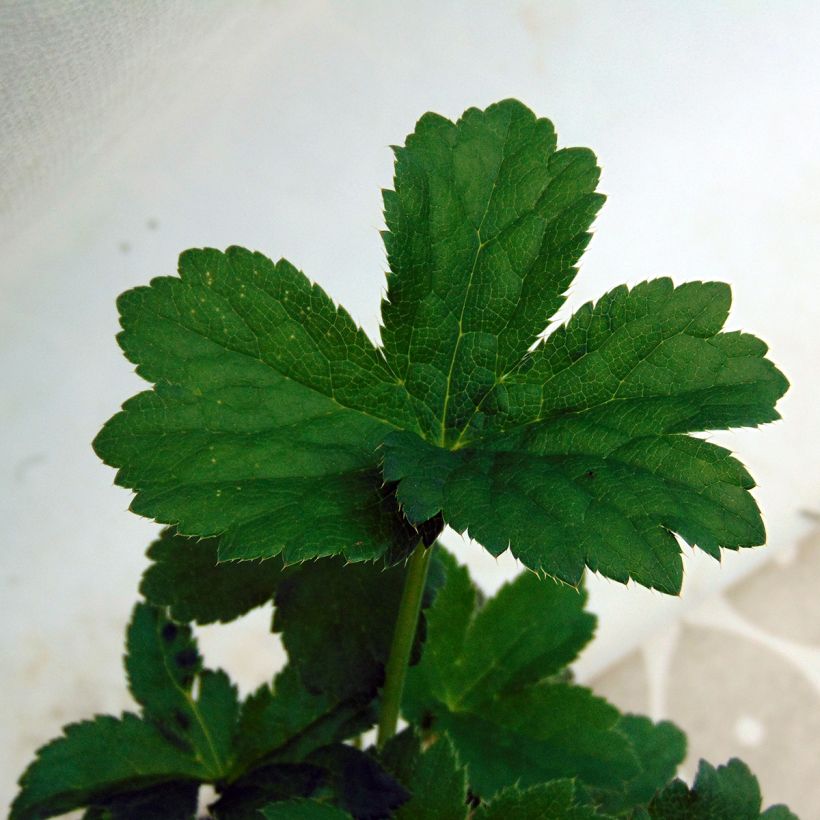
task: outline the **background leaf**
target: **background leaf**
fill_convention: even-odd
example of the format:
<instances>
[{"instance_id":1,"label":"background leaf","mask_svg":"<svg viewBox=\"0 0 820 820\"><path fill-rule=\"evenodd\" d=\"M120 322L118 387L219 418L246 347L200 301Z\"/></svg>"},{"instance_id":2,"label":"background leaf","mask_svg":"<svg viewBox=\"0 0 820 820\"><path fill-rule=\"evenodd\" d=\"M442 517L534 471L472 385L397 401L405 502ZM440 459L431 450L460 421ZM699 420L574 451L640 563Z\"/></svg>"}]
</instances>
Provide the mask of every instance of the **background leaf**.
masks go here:
<instances>
[{"instance_id":1,"label":"background leaf","mask_svg":"<svg viewBox=\"0 0 820 820\"><path fill-rule=\"evenodd\" d=\"M412 797L395 812L395 820L465 820L467 813L467 784L466 771L460 766L453 746L447 735L441 735L422 751L420 740L411 726L389 740L380 753L380 758L386 766L411 793Z\"/></svg>"},{"instance_id":2,"label":"background leaf","mask_svg":"<svg viewBox=\"0 0 820 820\"><path fill-rule=\"evenodd\" d=\"M733 758L726 764L716 768L702 759L691 791L681 780L676 780L664 789L650 804L649 815L658 820L716 820L730 817L734 820L756 820L760 817L779 817L789 820L798 818L782 806L773 807L761 815L761 795L758 781L742 761Z\"/></svg>"},{"instance_id":3,"label":"background leaf","mask_svg":"<svg viewBox=\"0 0 820 820\"><path fill-rule=\"evenodd\" d=\"M531 820L535 818L542 820L588 820L588 818L605 818L607 815L600 814L591 806L579 805L576 801L575 785L571 779L563 779L541 784L522 790L517 787L511 787L504 790L488 804L480 805L475 814L475 820Z\"/></svg>"},{"instance_id":4,"label":"background leaf","mask_svg":"<svg viewBox=\"0 0 820 820\"><path fill-rule=\"evenodd\" d=\"M167 783L140 791L98 800L84 815L84 820L143 820L150 817L160 817L164 820L194 820L197 815L199 783Z\"/></svg>"},{"instance_id":5,"label":"background leaf","mask_svg":"<svg viewBox=\"0 0 820 820\"><path fill-rule=\"evenodd\" d=\"M358 735L376 722L371 703L363 703L359 700L342 700L326 695L312 694L305 688L297 671L290 665L277 674L272 687L262 686L243 702L237 732L237 770L242 771L267 762L300 762L317 748Z\"/></svg>"},{"instance_id":6,"label":"background leaf","mask_svg":"<svg viewBox=\"0 0 820 820\"><path fill-rule=\"evenodd\" d=\"M182 623L195 622L201 624L231 621L270 600L283 572L282 562L278 558L261 561L231 561L218 563L218 538L195 539L183 537L172 528L167 528L149 548L147 555L152 562L143 576L139 591L154 605L168 606L174 619Z\"/></svg>"},{"instance_id":7,"label":"background leaf","mask_svg":"<svg viewBox=\"0 0 820 820\"><path fill-rule=\"evenodd\" d=\"M618 730L627 737L640 763L641 770L637 776L625 784L623 791L606 793L601 791L595 792L596 802L606 811L613 814L648 804L655 794L674 778L686 755L686 737L680 729L668 720L654 723L647 717L635 715L624 715L619 722Z\"/></svg>"},{"instance_id":8,"label":"background leaf","mask_svg":"<svg viewBox=\"0 0 820 820\"><path fill-rule=\"evenodd\" d=\"M131 690L135 698L143 707L146 718L153 721L165 731L189 743L195 757L206 769L212 779L217 779L230 771L233 735L239 710L236 690L225 674L202 669L201 658L189 627L168 620L161 609L142 603L136 606L128 631L126 665ZM199 678L198 698L193 695L194 681Z\"/></svg>"},{"instance_id":9,"label":"background leaf","mask_svg":"<svg viewBox=\"0 0 820 820\"><path fill-rule=\"evenodd\" d=\"M406 573L405 565L386 567L381 562L346 565L339 559L325 559L295 567L279 585L275 599L274 631L281 633L292 664L299 672L306 687L313 692L330 694L340 698L359 696L372 697L384 681L384 667L389 654ZM422 612L412 662L418 660L426 629L425 617ZM439 571L433 569L422 606L431 603Z\"/></svg>"},{"instance_id":10,"label":"background leaf","mask_svg":"<svg viewBox=\"0 0 820 820\"><path fill-rule=\"evenodd\" d=\"M471 789L485 800L513 782L527 786L562 777L577 777L585 783L602 788L620 789L640 772L640 766L627 737L616 729L620 716L617 710L585 689L558 682L555 677L591 637L594 620L583 611L584 595L573 589L524 575L500 591L497 596L480 607L476 591L465 569L442 551L448 579L428 612L428 637L421 663L409 671L403 706L405 716L431 733L446 732L468 769ZM529 610L527 619L515 625L523 612Z\"/></svg>"},{"instance_id":11,"label":"background leaf","mask_svg":"<svg viewBox=\"0 0 820 820\"><path fill-rule=\"evenodd\" d=\"M123 793L141 792L163 784L197 783L207 778L207 770L186 752L165 738L157 727L141 720L135 715L127 713L120 719L104 716L65 727L63 736L42 747L20 781L21 790L12 807L11 820L30 820L62 814Z\"/></svg>"},{"instance_id":12,"label":"background leaf","mask_svg":"<svg viewBox=\"0 0 820 820\"><path fill-rule=\"evenodd\" d=\"M262 809L262 815L268 820L341 820L352 817L348 813L328 804L312 800L294 800L286 802L274 803Z\"/></svg>"}]
</instances>

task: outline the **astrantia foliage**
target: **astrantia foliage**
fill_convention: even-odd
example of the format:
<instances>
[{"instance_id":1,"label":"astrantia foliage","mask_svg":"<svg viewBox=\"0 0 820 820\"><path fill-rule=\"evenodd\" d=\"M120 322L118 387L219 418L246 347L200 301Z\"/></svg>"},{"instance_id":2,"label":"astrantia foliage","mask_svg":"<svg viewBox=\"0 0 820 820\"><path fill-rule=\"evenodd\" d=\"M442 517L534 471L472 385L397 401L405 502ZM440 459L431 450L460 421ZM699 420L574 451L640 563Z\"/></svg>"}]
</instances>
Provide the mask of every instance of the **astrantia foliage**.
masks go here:
<instances>
[{"instance_id":1,"label":"astrantia foliage","mask_svg":"<svg viewBox=\"0 0 820 820\"><path fill-rule=\"evenodd\" d=\"M538 342L571 282L603 197L595 192L599 171L589 149L557 149L553 126L513 100L482 110L470 109L457 124L428 113L396 154L394 190L385 192L389 269L380 349L297 268L242 249L188 251L180 257L179 276L159 278L120 297L121 347L154 388L131 399L100 433L94 447L106 462L118 468L117 482L136 491L132 509L194 536L222 535L219 559L263 559L280 554L289 562L333 554L355 561L404 552L419 538L415 529L438 516L497 555L508 548L529 567L576 585L585 566L619 581L633 580L668 593L680 591L682 571L676 534L711 554L761 544L765 536L748 473L726 450L687 434L769 422L788 383L764 355L767 347L751 335L721 332L731 301L727 285L694 282L676 288L668 278L616 289Z\"/></svg>"},{"instance_id":2,"label":"astrantia foliage","mask_svg":"<svg viewBox=\"0 0 820 820\"><path fill-rule=\"evenodd\" d=\"M685 737L672 723L624 713L573 680L570 665L594 634L595 618L585 610L584 567L674 594L682 585L678 537L712 554L762 543L764 532L748 473L728 452L690 433L770 422L787 383L752 335L722 332L731 299L726 285L657 280L614 290L541 339L573 279L602 198L594 155L586 149L557 149L553 126L513 100L471 111L455 123L428 113L396 154L394 190L384 193L389 270L380 348L293 265L241 249L186 251L176 277L163 277L120 297L122 349L153 387L129 400L96 438L95 449L134 493L133 510L170 526L154 541L127 636L126 673L139 712L78 722L40 750L22 778L11 820L37 820L84 808L84 820L195 820L206 783L216 793L205 811L215 820L528 820L794 818L782 805L762 813L758 781L737 759L716 769L703 762L693 787L673 778L686 753ZM243 699L224 671L207 669L198 649L194 625L229 621L269 602L289 661L274 679ZM496 555L508 548L530 569L485 601L468 574L435 539L448 523ZM377 728L375 747L364 739Z\"/></svg>"},{"instance_id":3,"label":"astrantia foliage","mask_svg":"<svg viewBox=\"0 0 820 820\"><path fill-rule=\"evenodd\" d=\"M685 754L685 738L673 724L622 713L586 689L572 684L566 668L593 634L596 619L584 611L584 594L526 573L484 603L464 568L438 545L441 588L426 611L428 630L420 662L411 670L402 710L410 725L378 751L347 744L375 725L378 699L371 687L374 659L365 654L372 618L366 607L357 605L355 588L338 589L338 609L347 604L350 660L342 671L333 653L337 635L321 631L327 620L320 606L291 625L297 635L315 634L306 646L301 637L290 645L290 663L274 680L240 702L226 674L205 669L190 626L172 621L160 607L138 603L128 630L126 664L131 690L143 712L118 718L101 717L65 728L65 735L44 747L21 780L22 789L12 809L12 820L32 820L87 806L89 818L194 818L200 784L212 784L218 792L208 811L217 820L282 817L424 820L500 820L536 818L758 818L761 799L757 781L738 760L716 770L704 763L692 791L673 777ZM305 658L312 677L322 640L335 673L309 692L299 671ZM356 693L339 692L339 681L352 681L358 674L365 683ZM764 817L794 818L784 807L774 807Z\"/></svg>"}]
</instances>

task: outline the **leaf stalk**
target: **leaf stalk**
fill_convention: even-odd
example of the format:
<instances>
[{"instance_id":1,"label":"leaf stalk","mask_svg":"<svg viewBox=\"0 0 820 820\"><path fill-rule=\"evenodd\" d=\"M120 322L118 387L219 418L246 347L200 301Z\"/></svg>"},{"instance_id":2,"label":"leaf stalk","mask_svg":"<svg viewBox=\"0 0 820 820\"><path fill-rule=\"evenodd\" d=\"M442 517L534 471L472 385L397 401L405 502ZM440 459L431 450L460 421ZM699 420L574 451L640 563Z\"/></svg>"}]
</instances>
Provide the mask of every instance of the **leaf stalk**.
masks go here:
<instances>
[{"instance_id":1,"label":"leaf stalk","mask_svg":"<svg viewBox=\"0 0 820 820\"><path fill-rule=\"evenodd\" d=\"M385 683L382 691L377 740L377 748L382 748L387 741L395 735L400 711L402 696L412 649L418 625L428 569L433 547L426 547L421 541L410 556L407 573L397 615L395 629L385 672Z\"/></svg>"}]
</instances>

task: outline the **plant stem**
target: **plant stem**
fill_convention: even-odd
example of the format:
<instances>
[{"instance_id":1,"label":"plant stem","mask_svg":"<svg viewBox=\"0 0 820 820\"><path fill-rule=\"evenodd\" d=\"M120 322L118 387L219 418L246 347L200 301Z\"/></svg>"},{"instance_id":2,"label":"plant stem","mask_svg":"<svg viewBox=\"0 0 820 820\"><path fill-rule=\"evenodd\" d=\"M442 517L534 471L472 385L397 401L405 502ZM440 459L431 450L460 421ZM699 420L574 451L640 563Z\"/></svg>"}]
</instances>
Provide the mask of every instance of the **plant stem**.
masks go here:
<instances>
[{"instance_id":1,"label":"plant stem","mask_svg":"<svg viewBox=\"0 0 820 820\"><path fill-rule=\"evenodd\" d=\"M417 629L429 563L433 547L426 548L421 541L411 554L401 600L399 606L394 633L385 673L385 684L382 691L378 730L377 744L380 749L396 732L404 686L411 653Z\"/></svg>"}]
</instances>

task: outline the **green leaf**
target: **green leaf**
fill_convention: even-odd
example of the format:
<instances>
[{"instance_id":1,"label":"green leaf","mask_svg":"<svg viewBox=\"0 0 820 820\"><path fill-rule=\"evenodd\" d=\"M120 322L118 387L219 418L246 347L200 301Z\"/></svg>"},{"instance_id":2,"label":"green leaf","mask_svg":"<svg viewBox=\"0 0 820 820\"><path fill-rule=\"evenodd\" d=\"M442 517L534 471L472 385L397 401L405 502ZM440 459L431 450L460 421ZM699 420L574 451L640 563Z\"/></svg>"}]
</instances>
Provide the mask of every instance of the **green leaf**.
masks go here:
<instances>
[{"instance_id":1,"label":"green leaf","mask_svg":"<svg viewBox=\"0 0 820 820\"><path fill-rule=\"evenodd\" d=\"M767 347L753 336L719 333L730 303L728 287L715 283L692 283L675 288L669 279L658 279L628 290L622 287L581 310L537 348L490 393L452 452L428 443L407 432L392 432L385 441L385 477L398 483L398 498L411 521L438 513L457 531L467 531L496 556L508 548L526 565L577 585L585 566L621 582L630 580L673 594L680 590L682 566L675 533L717 558L721 547L735 549L762 544L766 537L758 509L749 491L755 484L745 469L725 450L684 432L764 423L778 417L773 404L788 386L783 376L763 357Z\"/></svg>"},{"instance_id":2,"label":"green leaf","mask_svg":"<svg viewBox=\"0 0 820 820\"><path fill-rule=\"evenodd\" d=\"M140 791L99 800L85 813L84 820L143 820L150 817L160 817L164 820L195 820L197 812L199 783L165 783Z\"/></svg>"},{"instance_id":3,"label":"green leaf","mask_svg":"<svg viewBox=\"0 0 820 820\"><path fill-rule=\"evenodd\" d=\"M576 800L575 785L572 779L564 779L536 785L524 791L515 786L504 789L488 804L481 805L476 811L474 820L531 820L535 818L542 820L586 820L590 818L603 818L607 815L600 814L591 806L579 805Z\"/></svg>"},{"instance_id":4,"label":"green leaf","mask_svg":"<svg viewBox=\"0 0 820 820\"><path fill-rule=\"evenodd\" d=\"M501 588L494 597L479 607L477 592L465 568L457 564L451 555L440 547L438 554L446 572L446 580L427 616L428 643L419 667L410 671L405 706L412 714L414 701L432 696L454 709L477 708L497 696L549 678L573 661L592 636L596 617L584 611L586 592L544 580L527 571Z\"/></svg>"},{"instance_id":5,"label":"green leaf","mask_svg":"<svg viewBox=\"0 0 820 820\"><path fill-rule=\"evenodd\" d=\"M432 727L449 735L469 770L472 790L483 798L489 798L505 786L519 782L523 787L558 778L576 777L585 784L602 789L619 789L639 773L639 764L629 743L617 730L619 715L616 709L584 688L561 684L541 683L482 704L470 710L431 704L426 711L432 718Z\"/></svg>"},{"instance_id":6,"label":"green leaf","mask_svg":"<svg viewBox=\"0 0 820 820\"><path fill-rule=\"evenodd\" d=\"M454 694L457 703L467 707L478 706L493 697L545 679L557 673L573 661L593 636L596 618L583 610L588 596L585 592L537 577L534 573L524 572L513 581L504 585L493 597L477 610L465 635L458 666L449 675L450 703Z\"/></svg>"},{"instance_id":7,"label":"green leaf","mask_svg":"<svg viewBox=\"0 0 820 820\"><path fill-rule=\"evenodd\" d=\"M628 784L626 794L620 805L625 808L649 802L656 792L673 778L686 755L687 744L685 735L679 728L669 721L654 723L646 717L635 715L624 715L617 728L628 737L639 759L642 769L641 774ZM609 811L617 811L616 806Z\"/></svg>"},{"instance_id":8,"label":"green leaf","mask_svg":"<svg viewBox=\"0 0 820 820\"><path fill-rule=\"evenodd\" d=\"M297 668L307 688L316 693L327 693L343 699L361 694L373 696L384 679L384 666L388 656L405 575L404 568L400 566L387 569L377 564L365 563L346 565L341 559L324 559L300 567L280 584L275 597L274 631L283 633L283 642L293 665Z\"/></svg>"},{"instance_id":9,"label":"green leaf","mask_svg":"<svg viewBox=\"0 0 820 820\"><path fill-rule=\"evenodd\" d=\"M273 803L262 809L262 815L268 820L343 820L352 816L348 813L331 805L313 800L293 800L289 801Z\"/></svg>"},{"instance_id":10,"label":"green leaf","mask_svg":"<svg viewBox=\"0 0 820 820\"><path fill-rule=\"evenodd\" d=\"M221 789L219 801L209 806L210 814L218 820L245 820L259 817L259 811L272 802L311 797L319 791L325 779L325 772L316 766L304 763L270 763L256 768Z\"/></svg>"},{"instance_id":11,"label":"green leaf","mask_svg":"<svg viewBox=\"0 0 820 820\"><path fill-rule=\"evenodd\" d=\"M422 117L403 148L396 148L395 190L385 192L386 246L390 267L387 296L383 306L383 338L386 359L424 410L418 414L424 437L443 446L454 443L492 385L515 365L543 330L545 321L562 305L563 295L577 271L573 268L589 239L588 229L604 198L594 192L599 175L594 155L586 149L557 149L553 124L536 116L518 101L507 100L482 111L470 108L456 124L432 113Z\"/></svg>"},{"instance_id":12,"label":"green leaf","mask_svg":"<svg viewBox=\"0 0 820 820\"><path fill-rule=\"evenodd\" d=\"M243 703L236 735L237 760L236 771L240 772L270 762L300 763L317 748L353 737L371 727L376 720L371 705L357 700L341 700L332 696L311 694L304 686L296 669L288 665L276 676L273 687L262 686Z\"/></svg>"},{"instance_id":13,"label":"green leaf","mask_svg":"<svg viewBox=\"0 0 820 820\"><path fill-rule=\"evenodd\" d=\"M409 798L409 793L383 767L372 755L353 747L335 743L315 749L299 763L269 763L254 769L224 789L222 797L212 808L218 820L240 820L247 817L256 816L255 812L274 801L304 798L327 799L359 820L375 820L392 816L393 810Z\"/></svg>"},{"instance_id":14,"label":"green leaf","mask_svg":"<svg viewBox=\"0 0 820 820\"><path fill-rule=\"evenodd\" d=\"M207 779L208 773L202 764L162 735L158 728L127 712L121 719L104 716L65 727L63 736L43 746L20 780L21 790L12 807L11 820L31 820L58 815L99 802L124 793L139 793L164 784L182 788L183 783L197 783Z\"/></svg>"},{"instance_id":15,"label":"green leaf","mask_svg":"<svg viewBox=\"0 0 820 820\"><path fill-rule=\"evenodd\" d=\"M556 674L572 659L591 636L594 620L583 611L584 595L572 588L541 582L526 573L481 607L466 570L445 554L441 557L447 566L447 580L429 611L427 640L421 663L409 671L403 704L404 717L434 732L446 732L469 771L471 788L485 800L512 783L528 786L557 778L576 777L592 787L620 790L640 773L639 763L626 736L618 731L619 712L587 690L558 682Z\"/></svg>"},{"instance_id":16,"label":"green leaf","mask_svg":"<svg viewBox=\"0 0 820 820\"><path fill-rule=\"evenodd\" d=\"M625 785L624 791L616 792L601 792L596 795L599 804L608 812L614 814L649 803L655 794L674 778L678 768L686 756L686 735L670 721L654 723L648 718L636 715L623 715L617 729L628 738L641 766L641 772Z\"/></svg>"},{"instance_id":17,"label":"green leaf","mask_svg":"<svg viewBox=\"0 0 820 820\"><path fill-rule=\"evenodd\" d=\"M270 600L284 569L280 559L218 563L218 538L199 539L183 537L170 527L150 546L147 554L152 562L143 576L139 591L154 605L168 606L174 619L182 623L193 622L201 624L231 621Z\"/></svg>"},{"instance_id":18,"label":"green leaf","mask_svg":"<svg viewBox=\"0 0 820 820\"><path fill-rule=\"evenodd\" d=\"M358 696L373 697L384 681L384 667L389 654L406 574L405 565L386 567L381 563L363 563L347 565L340 559L323 559L293 568L279 585L275 598L274 630L281 633L292 665L298 669L304 683L310 691L329 694L343 699ZM426 628L425 617L421 615L412 662L418 660ZM422 606L430 605L438 570L432 574Z\"/></svg>"},{"instance_id":19,"label":"green leaf","mask_svg":"<svg viewBox=\"0 0 820 820\"><path fill-rule=\"evenodd\" d=\"M280 554L289 562L340 552L352 561L377 557L398 541L417 541L417 534L398 517L393 497L382 485L376 448L395 423L415 428L407 394L380 354L344 310L336 308L326 294L283 259L276 265L262 255L231 247L225 254L211 249L186 251L180 258L179 278L163 277L119 297L122 328L119 343L141 376L155 383L155 389L134 396L103 429L93 444L103 461L118 468L117 483L136 491L132 510L178 528L183 535L208 536L221 535L219 559L265 558Z\"/></svg>"},{"instance_id":20,"label":"green leaf","mask_svg":"<svg viewBox=\"0 0 820 820\"><path fill-rule=\"evenodd\" d=\"M127 638L126 668L132 694L143 707L145 716L176 737L189 743L197 759L206 768L212 780L224 776L231 769L232 741L239 710L236 690L225 674L202 669L201 658L189 627L169 620L159 608L141 602L135 607ZM192 686L199 678L199 695L194 699Z\"/></svg>"},{"instance_id":21,"label":"green leaf","mask_svg":"<svg viewBox=\"0 0 820 820\"><path fill-rule=\"evenodd\" d=\"M328 772L310 757L316 750L359 735L374 725L375 715L371 704L358 699L341 700L333 696L312 694L304 686L296 669L288 665L276 676L273 686L262 686L243 703L235 738L235 763L227 784L221 789L220 798L211 808L215 816L223 820L243 820L270 802L298 797L310 797L327 784Z\"/></svg>"},{"instance_id":22,"label":"green leaf","mask_svg":"<svg viewBox=\"0 0 820 820\"><path fill-rule=\"evenodd\" d=\"M376 349L348 315L291 265L240 249L188 251L180 259L179 278L161 278L122 296L120 344L154 389L132 398L99 434L94 445L103 460L119 469L116 482L137 492L131 508L194 537L220 535L219 560L281 556L289 563L337 553L352 561L405 555L432 522L467 532L496 556L508 548L527 566L576 586L586 566L620 582L634 581L673 594L680 589L682 568L677 535L713 555L762 543L765 535L748 473L727 451L686 434L770 422L788 382L767 359L765 344L746 334L721 332L730 303L728 286L697 282L675 288L667 278L614 290L538 343L545 326L564 299L603 197L595 192L599 172L592 152L577 148L557 150L553 126L512 99L481 110L471 109L456 123L428 113L396 154L395 190L385 192L386 246L391 269L383 309L383 349Z\"/></svg>"},{"instance_id":23,"label":"green leaf","mask_svg":"<svg viewBox=\"0 0 820 820\"><path fill-rule=\"evenodd\" d=\"M305 761L320 767L326 772L326 784L339 807L348 811L358 820L378 820L392 816L393 812L410 798L409 792L385 770L376 758L368 753L348 745L334 744L316 750Z\"/></svg>"},{"instance_id":24,"label":"green leaf","mask_svg":"<svg viewBox=\"0 0 820 820\"><path fill-rule=\"evenodd\" d=\"M386 766L412 794L410 800L398 808L395 814L396 820L464 820L467 815L467 785L466 772L459 764L454 747L446 735L442 735L422 751L419 739L412 728L408 727L389 741L380 753L380 757Z\"/></svg>"},{"instance_id":25,"label":"green leaf","mask_svg":"<svg viewBox=\"0 0 820 820\"><path fill-rule=\"evenodd\" d=\"M722 820L727 817L736 820L756 820L761 817L797 818L785 806L775 806L760 814L762 799L758 782L747 766L740 760L733 758L726 764L715 768L702 759L691 791L681 780L675 780L653 799L649 808L649 816L656 820Z\"/></svg>"}]
</instances>

